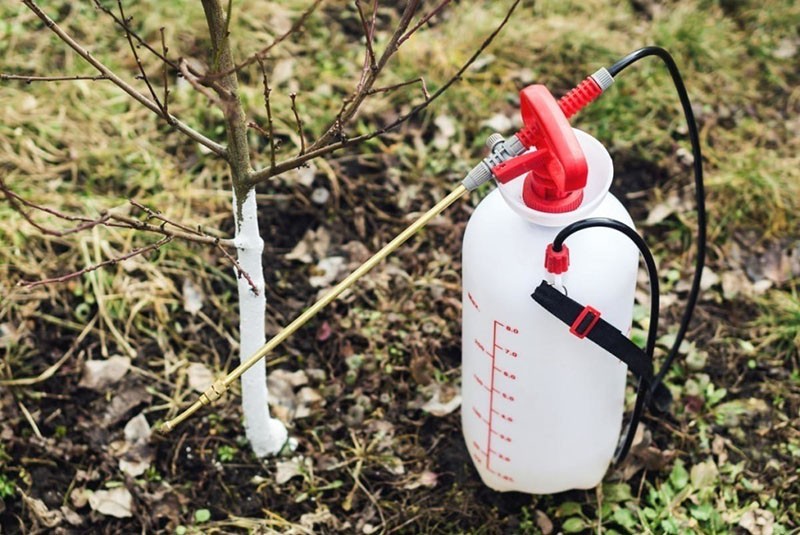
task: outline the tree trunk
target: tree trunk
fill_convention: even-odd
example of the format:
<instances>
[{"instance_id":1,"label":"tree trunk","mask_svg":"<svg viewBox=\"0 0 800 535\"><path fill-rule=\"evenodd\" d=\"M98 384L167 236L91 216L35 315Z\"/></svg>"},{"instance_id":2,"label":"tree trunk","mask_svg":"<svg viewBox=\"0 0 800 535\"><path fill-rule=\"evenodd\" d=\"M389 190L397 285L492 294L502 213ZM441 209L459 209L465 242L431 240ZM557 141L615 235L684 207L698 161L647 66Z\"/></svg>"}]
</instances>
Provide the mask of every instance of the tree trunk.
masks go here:
<instances>
[{"instance_id":1,"label":"tree trunk","mask_svg":"<svg viewBox=\"0 0 800 535\"><path fill-rule=\"evenodd\" d=\"M242 363L265 343L265 309L266 305L265 286L262 263L263 241L259 233L255 189L251 187L241 205L233 192L236 221L236 231L235 242L238 253L238 261L241 267L250 277L259 294L255 294L249 282L243 276L238 278L240 349L240 359ZM281 421L269 417L265 362L260 361L241 376L242 401L246 434L256 455L260 457L278 453L287 439L287 432Z\"/></svg>"},{"instance_id":2,"label":"tree trunk","mask_svg":"<svg viewBox=\"0 0 800 535\"><path fill-rule=\"evenodd\" d=\"M212 63L211 72L232 72L218 79L222 90L218 91L225 116L227 140L227 159L231 173L233 193L233 207L236 226L235 241L237 248L239 264L255 284L257 294L245 278L237 275L240 312L240 361L244 362L249 357L265 342L265 314L266 300L262 261L263 241L259 234L255 189L250 180L251 170L246 121L238 94L238 82L228 39L226 17L218 0L202 0L212 44ZM278 420L271 418L269 412L265 361L260 361L242 375L242 401L245 423L246 435L256 455L261 457L278 453L287 439L287 432L283 424Z\"/></svg>"}]
</instances>

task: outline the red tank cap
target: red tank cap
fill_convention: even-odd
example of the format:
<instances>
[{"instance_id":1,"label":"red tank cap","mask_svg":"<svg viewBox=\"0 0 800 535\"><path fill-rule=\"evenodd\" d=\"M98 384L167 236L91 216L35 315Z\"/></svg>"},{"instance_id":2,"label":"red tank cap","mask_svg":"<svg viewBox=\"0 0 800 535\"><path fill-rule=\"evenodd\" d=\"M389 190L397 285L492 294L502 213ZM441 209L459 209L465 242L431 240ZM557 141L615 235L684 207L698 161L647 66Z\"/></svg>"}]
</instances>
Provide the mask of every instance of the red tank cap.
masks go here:
<instances>
[{"instance_id":1,"label":"red tank cap","mask_svg":"<svg viewBox=\"0 0 800 535\"><path fill-rule=\"evenodd\" d=\"M499 164L491 170L499 181L504 183L528 171L523 187L523 200L528 207L540 211L555 213L572 211L579 207L582 201L588 173L588 166L583 152L562 108L544 85L531 85L520 91L521 114L525 126L518 135L525 146L536 146L536 151L523 154Z\"/></svg>"}]
</instances>

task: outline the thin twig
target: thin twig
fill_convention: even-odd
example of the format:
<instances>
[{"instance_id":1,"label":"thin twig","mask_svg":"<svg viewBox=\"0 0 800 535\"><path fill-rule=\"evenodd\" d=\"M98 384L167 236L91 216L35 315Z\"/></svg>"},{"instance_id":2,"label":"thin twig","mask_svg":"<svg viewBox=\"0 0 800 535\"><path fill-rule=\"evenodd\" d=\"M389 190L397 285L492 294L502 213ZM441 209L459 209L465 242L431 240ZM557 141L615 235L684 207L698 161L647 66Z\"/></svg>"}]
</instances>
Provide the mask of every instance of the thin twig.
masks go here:
<instances>
[{"instance_id":1,"label":"thin twig","mask_svg":"<svg viewBox=\"0 0 800 535\"><path fill-rule=\"evenodd\" d=\"M432 18L442 11L449 3L450 5L451 0L443 0L440 4L428 13L421 18L416 25L409 30L398 42L398 46L402 45L403 43L415 33L424 25L429 22Z\"/></svg>"},{"instance_id":2,"label":"thin twig","mask_svg":"<svg viewBox=\"0 0 800 535\"><path fill-rule=\"evenodd\" d=\"M163 100L163 109L166 116L170 117L168 105L170 91L168 85L168 66L167 62L162 62L163 85L164 89ZM165 28L161 26L160 31L162 47L164 57L166 57L169 50L166 44L165 35Z\"/></svg>"},{"instance_id":3,"label":"thin twig","mask_svg":"<svg viewBox=\"0 0 800 535\"><path fill-rule=\"evenodd\" d=\"M389 124L373 132L334 143L309 151L304 154L279 163L273 168L267 168L259 170L251 174L251 181L255 184L265 181L276 175L295 168L312 159L335 151L344 147L372 139L392 130L426 108L454 84L492 42L508 22L522 0L514 0L501 23L495 29L482 43L471 56L448 81L422 102L408 112Z\"/></svg>"},{"instance_id":4,"label":"thin twig","mask_svg":"<svg viewBox=\"0 0 800 535\"><path fill-rule=\"evenodd\" d=\"M162 52L158 51L132 29L126 22L122 20L111 10L100 3L99 0L93 0L96 7L108 15L119 26L142 46L159 59L171 67L174 71L179 71L179 60L170 60L165 51L162 42ZM195 77L199 78L205 76L205 73L200 72L190 64L186 67ZM219 88L217 83L212 81L208 81L207 85L215 90Z\"/></svg>"},{"instance_id":5,"label":"thin twig","mask_svg":"<svg viewBox=\"0 0 800 535\"><path fill-rule=\"evenodd\" d=\"M425 81L423 77L418 77L418 78L404 82L388 86L377 88L371 90L366 94L371 95L378 93L384 93L388 92L410 85L417 83L420 83L423 91L423 94L426 99L430 97L427 88Z\"/></svg>"},{"instance_id":6,"label":"thin twig","mask_svg":"<svg viewBox=\"0 0 800 535\"><path fill-rule=\"evenodd\" d=\"M255 283L250 276L241 266L237 259L232 256L228 251L223 248L221 244L218 244L218 248L221 252L233 265L237 272L238 276L243 277L247 281L250 286L252 292L257 296L259 295L259 290Z\"/></svg>"},{"instance_id":7,"label":"thin twig","mask_svg":"<svg viewBox=\"0 0 800 535\"><path fill-rule=\"evenodd\" d=\"M172 225L190 234L200 237L210 237L201 231L173 221L167 218L160 213L155 211L133 199L128 200L132 205L148 214L149 217L162 221L162 223ZM258 288L247 272L243 269L239 263L224 247L224 245L234 246L232 240L225 240L217 239L214 244L231 263L234 267L238 275L242 277L247 281L255 295L259 294Z\"/></svg>"},{"instance_id":8,"label":"thin twig","mask_svg":"<svg viewBox=\"0 0 800 535\"><path fill-rule=\"evenodd\" d=\"M36 205L26 200L9 189L0 176L0 189L13 209L17 212L30 224L44 234L58 237L62 237L89 229L95 226L105 224L111 216L107 213L101 214L99 218L93 219L82 217L68 216L57 211ZM59 231L46 227L38 223L23 209L21 205L47 212L62 219L82 222L78 226L67 230Z\"/></svg>"},{"instance_id":9,"label":"thin twig","mask_svg":"<svg viewBox=\"0 0 800 535\"><path fill-rule=\"evenodd\" d=\"M179 62L179 71L187 82L198 92L205 96L211 102L219 107L224 106L218 95L209 90L206 86L202 84L199 78L198 78L192 73L188 63L184 58L181 58ZM219 91L224 91L221 87Z\"/></svg>"},{"instance_id":10,"label":"thin twig","mask_svg":"<svg viewBox=\"0 0 800 535\"><path fill-rule=\"evenodd\" d=\"M295 33L301 28L307 19L317 8L324 0L315 0L311 6L298 18L286 32L279 36L271 43L242 62L233 66L232 68L211 74L205 76L204 80L215 80L229 75L239 71L243 68L265 58L269 51Z\"/></svg>"},{"instance_id":11,"label":"thin twig","mask_svg":"<svg viewBox=\"0 0 800 535\"><path fill-rule=\"evenodd\" d=\"M97 59L84 47L77 42L50 18L37 4L34 0L22 0L24 5L28 7L43 23L80 56L116 85L128 94L135 100L168 122L173 127L195 141L205 146L213 152L224 158L227 158L227 152L225 147L208 138L171 115L167 117L159 106L122 79Z\"/></svg>"},{"instance_id":12,"label":"thin twig","mask_svg":"<svg viewBox=\"0 0 800 535\"><path fill-rule=\"evenodd\" d=\"M357 8L364 33L366 41L367 56L370 68L375 70L376 66L376 59L373 47L374 32L377 10L378 0L374 0L373 7L372 21L370 25L368 25L359 0L356 0L355 4Z\"/></svg>"},{"instance_id":13,"label":"thin twig","mask_svg":"<svg viewBox=\"0 0 800 535\"><path fill-rule=\"evenodd\" d=\"M258 58L258 63L262 73L262 78L264 89L264 99L268 122L268 134L270 145L270 164L273 169L276 164L274 134L274 127L270 99L271 89L269 85L268 77L264 63L262 59Z\"/></svg>"},{"instance_id":14,"label":"thin twig","mask_svg":"<svg viewBox=\"0 0 800 535\"><path fill-rule=\"evenodd\" d=\"M22 217L43 234L62 237L99 226L113 227L157 233L162 235L206 245L234 247L234 241L230 239L219 238L205 233L201 233L186 226L167 219L159 215L158 219L183 231L176 231L168 229L163 225L152 225L133 217L105 210L96 218L92 218L67 214L48 207L39 205L24 198L9 189L0 176L0 189L15 211L19 212ZM22 209L21 205L39 211L52 215L63 220L82 223L75 228L59 231L44 226L38 223L26 212ZM133 201L133 205L151 214L151 210Z\"/></svg>"},{"instance_id":15,"label":"thin twig","mask_svg":"<svg viewBox=\"0 0 800 535\"><path fill-rule=\"evenodd\" d=\"M4 74L0 73L0 81L15 80L23 81L27 83L38 82L76 81L77 80L89 80L93 81L104 80L109 80L108 76L100 75L95 76L75 75L53 76L41 76L19 75Z\"/></svg>"},{"instance_id":16,"label":"thin twig","mask_svg":"<svg viewBox=\"0 0 800 535\"><path fill-rule=\"evenodd\" d=\"M342 137L344 127L357 112L370 90L389 60L398 49L398 41L405 33L419 5L419 0L410 0L406 6L396 27L374 69L365 61L359 82L351 96L344 100L340 109L333 121L321 136L309 147L310 151L326 145L332 137Z\"/></svg>"},{"instance_id":17,"label":"thin twig","mask_svg":"<svg viewBox=\"0 0 800 535\"><path fill-rule=\"evenodd\" d=\"M171 66L174 70L178 71L178 66L176 62L168 58L166 52L159 52L142 38L134 31L130 28L126 22L122 20L110 9L101 4L99 0L93 0L96 7L108 15L118 25L127 33L135 39L140 45L145 47L150 52L157 57L163 62Z\"/></svg>"},{"instance_id":18,"label":"thin twig","mask_svg":"<svg viewBox=\"0 0 800 535\"><path fill-rule=\"evenodd\" d=\"M164 112L164 108L153 87L151 84L135 46L129 30L128 31L130 19L126 18L121 0L117 0L118 7L121 19L125 22L125 35L132 53L137 64L141 79L143 80L149 91L156 105ZM167 119L169 115L165 113L164 115Z\"/></svg>"},{"instance_id":19,"label":"thin twig","mask_svg":"<svg viewBox=\"0 0 800 535\"><path fill-rule=\"evenodd\" d=\"M164 236L162 239L152 244L139 248L133 250L123 255L83 268L80 270L62 276L45 279L37 281L19 281L16 285L31 288L47 284L64 282L81 276L85 274L110 265L115 265L118 263L149 252L158 249L172 240L172 236Z\"/></svg>"},{"instance_id":20,"label":"thin twig","mask_svg":"<svg viewBox=\"0 0 800 535\"><path fill-rule=\"evenodd\" d=\"M300 138L300 143L301 145L299 155L305 154L305 139L303 129L303 124L301 119L299 115L296 103L297 94L293 92L289 94L291 101L291 108L293 112L296 122L297 126L297 131Z\"/></svg>"}]
</instances>

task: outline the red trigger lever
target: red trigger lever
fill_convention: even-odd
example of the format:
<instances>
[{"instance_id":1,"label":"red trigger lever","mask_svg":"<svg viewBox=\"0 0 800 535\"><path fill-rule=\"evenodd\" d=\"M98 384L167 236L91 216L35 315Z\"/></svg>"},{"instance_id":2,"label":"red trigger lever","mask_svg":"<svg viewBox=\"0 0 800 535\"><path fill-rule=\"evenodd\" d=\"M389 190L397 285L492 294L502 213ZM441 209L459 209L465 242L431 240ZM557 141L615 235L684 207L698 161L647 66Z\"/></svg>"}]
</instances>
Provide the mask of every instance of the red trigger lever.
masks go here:
<instances>
[{"instance_id":1,"label":"red trigger lever","mask_svg":"<svg viewBox=\"0 0 800 535\"><path fill-rule=\"evenodd\" d=\"M530 85L520 92L521 113L524 126L516 135L525 147L537 149L500 163L491 169L498 182L505 183L526 173L523 186L523 200L528 207L539 211L557 213L572 211L581 205L588 172L587 160L567 119L602 93L603 88L590 76L558 102L544 85Z\"/></svg>"}]
</instances>

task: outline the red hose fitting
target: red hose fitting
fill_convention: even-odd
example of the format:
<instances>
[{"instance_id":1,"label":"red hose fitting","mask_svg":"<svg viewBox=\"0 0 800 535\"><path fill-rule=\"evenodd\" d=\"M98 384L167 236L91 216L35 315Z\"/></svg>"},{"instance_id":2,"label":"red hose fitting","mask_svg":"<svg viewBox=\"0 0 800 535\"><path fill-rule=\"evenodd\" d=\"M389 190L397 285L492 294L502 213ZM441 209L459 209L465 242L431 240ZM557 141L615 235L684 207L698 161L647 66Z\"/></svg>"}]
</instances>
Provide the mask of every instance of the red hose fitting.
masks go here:
<instances>
[{"instance_id":1,"label":"red hose fitting","mask_svg":"<svg viewBox=\"0 0 800 535\"><path fill-rule=\"evenodd\" d=\"M567 271L569 266L569 251L566 245L562 245L562 249L559 251L555 251L552 243L547 246L544 266L549 273L559 275Z\"/></svg>"},{"instance_id":2,"label":"red hose fitting","mask_svg":"<svg viewBox=\"0 0 800 535\"><path fill-rule=\"evenodd\" d=\"M598 97L604 91L591 75L585 79L577 86L571 90L558 101L559 106L568 120L579 111Z\"/></svg>"}]
</instances>

